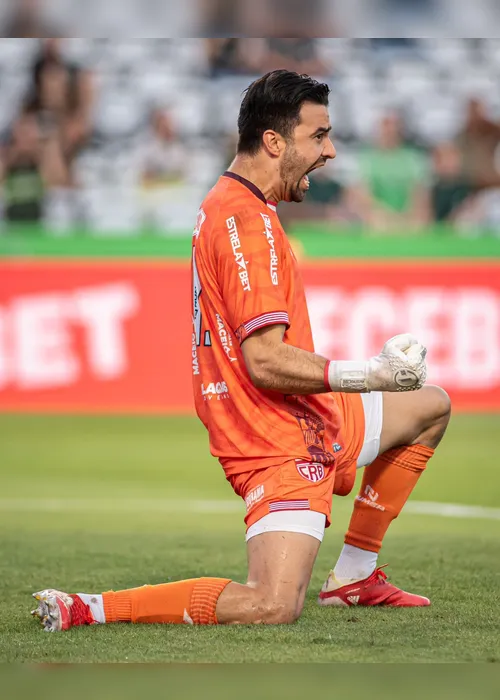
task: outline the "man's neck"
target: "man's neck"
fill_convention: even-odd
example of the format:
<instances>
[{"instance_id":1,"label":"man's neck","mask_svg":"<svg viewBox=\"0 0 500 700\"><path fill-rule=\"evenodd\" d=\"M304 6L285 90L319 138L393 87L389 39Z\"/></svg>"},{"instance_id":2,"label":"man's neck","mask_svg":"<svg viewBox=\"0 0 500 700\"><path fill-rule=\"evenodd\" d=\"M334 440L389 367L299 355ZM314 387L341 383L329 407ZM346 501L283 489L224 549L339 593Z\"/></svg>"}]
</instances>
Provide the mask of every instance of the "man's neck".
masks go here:
<instances>
[{"instance_id":1,"label":"man's neck","mask_svg":"<svg viewBox=\"0 0 500 700\"><path fill-rule=\"evenodd\" d=\"M258 156L254 157L237 155L229 167L228 171L240 176L254 184L263 194L266 200L278 203L281 198L277 184L278 179L276 171L272 169L268 164L261 161Z\"/></svg>"}]
</instances>

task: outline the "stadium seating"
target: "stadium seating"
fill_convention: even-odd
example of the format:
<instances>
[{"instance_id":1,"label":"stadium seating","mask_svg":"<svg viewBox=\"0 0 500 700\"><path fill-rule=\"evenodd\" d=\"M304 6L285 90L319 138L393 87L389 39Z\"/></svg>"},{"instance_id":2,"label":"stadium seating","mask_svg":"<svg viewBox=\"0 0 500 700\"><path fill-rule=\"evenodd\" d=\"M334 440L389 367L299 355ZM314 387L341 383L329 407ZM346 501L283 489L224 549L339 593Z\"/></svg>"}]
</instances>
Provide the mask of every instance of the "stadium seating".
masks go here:
<instances>
[{"instance_id":1,"label":"stadium seating","mask_svg":"<svg viewBox=\"0 0 500 700\"><path fill-rule=\"evenodd\" d=\"M170 110L178 137L185 145L189 158L186 185L209 186L225 163L228 139L233 138L242 92L255 76L248 74L211 78L204 39L108 40L68 39L63 47L69 59L90 68L94 72L97 94L94 115L93 137L74 163L76 180L87 194L83 197L92 202L92 226L106 226L105 206L96 204L102 199L96 192L114 187L119 191L137 183L136 154L153 108L164 107ZM422 147L431 147L437 142L453 138L463 124L463 105L468 97L477 95L485 99L493 116L500 117L500 40L423 40L395 49L366 40L317 39L317 54L325 66L327 75L317 77L326 79L332 86L331 111L336 137L353 149L371 138L380 116L389 109L398 108L405 114L409 135ZM9 39L0 41L0 85L3 97L0 107L0 129L5 133L21 104L29 85L29 68L37 51L38 40Z\"/></svg>"}]
</instances>

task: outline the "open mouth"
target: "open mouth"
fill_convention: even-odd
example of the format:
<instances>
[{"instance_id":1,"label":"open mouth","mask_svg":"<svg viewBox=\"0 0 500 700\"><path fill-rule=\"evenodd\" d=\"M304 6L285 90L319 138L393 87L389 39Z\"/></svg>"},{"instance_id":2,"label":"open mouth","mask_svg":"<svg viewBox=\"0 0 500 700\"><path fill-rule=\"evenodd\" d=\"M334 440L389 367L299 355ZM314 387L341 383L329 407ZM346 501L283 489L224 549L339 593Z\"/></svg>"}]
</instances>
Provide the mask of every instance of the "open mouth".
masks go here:
<instances>
[{"instance_id":1,"label":"open mouth","mask_svg":"<svg viewBox=\"0 0 500 700\"><path fill-rule=\"evenodd\" d=\"M308 175L306 174L301 178L300 183L302 187L302 188L308 190L310 185L310 181Z\"/></svg>"},{"instance_id":2,"label":"open mouth","mask_svg":"<svg viewBox=\"0 0 500 700\"><path fill-rule=\"evenodd\" d=\"M310 173L315 170L323 166L325 162L321 162L312 166L302 178L301 177L300 183L303 189L304 189L308 190L310 185L309 174Z\"/></svg>"}]
</instances>

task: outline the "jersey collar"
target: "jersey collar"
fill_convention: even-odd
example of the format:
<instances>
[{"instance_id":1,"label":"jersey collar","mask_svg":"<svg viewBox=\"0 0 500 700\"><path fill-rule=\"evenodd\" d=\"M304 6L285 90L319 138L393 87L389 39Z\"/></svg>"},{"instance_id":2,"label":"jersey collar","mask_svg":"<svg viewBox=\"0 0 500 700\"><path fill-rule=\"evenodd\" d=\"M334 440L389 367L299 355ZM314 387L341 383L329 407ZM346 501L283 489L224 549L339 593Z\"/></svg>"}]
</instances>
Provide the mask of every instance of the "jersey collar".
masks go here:
<instances>
[{"instance_id":1,"label":"jersey collar","mask_svg":"<svg viewBox=\"0 0 500 700\"><path fill-rule=\"evenodd\" d=\"M253 183L245 178L230 171L223 172L223 176L233 179L239 182L246 187L257 197L265 204L267 204L267 201L264 195L258 187Z\"/></svg>"}]
</instances>

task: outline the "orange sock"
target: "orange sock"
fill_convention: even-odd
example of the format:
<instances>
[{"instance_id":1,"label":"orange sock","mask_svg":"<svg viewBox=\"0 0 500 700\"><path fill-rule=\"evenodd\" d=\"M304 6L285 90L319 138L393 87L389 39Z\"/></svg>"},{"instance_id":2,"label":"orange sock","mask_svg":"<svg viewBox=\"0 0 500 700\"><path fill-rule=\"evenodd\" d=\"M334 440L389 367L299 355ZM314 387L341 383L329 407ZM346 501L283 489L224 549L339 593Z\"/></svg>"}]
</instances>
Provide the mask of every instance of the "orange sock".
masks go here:
<instances>
[{"instance_id":1,"label":"orange sock","mask_svg":"<svg viewBox=\"0 0 500 700\"><path fill-rule=\"evenodd\" d=\"M116 592L112 591L103 593L103 603L106 623L119 622L148 623L201 624L217 624L216 613L217 602L222 592L230 580L213 578L200 578L150 586L146 585L141 587Z\"/></svg>"},{"instance_id":2,"label":"orange sock","mask_svg":"<svg viewBox=\"0 0 500 700\"><path fill-rule=\"evenodd\" d=\"M368 551L379 552L386 532L392 520L398 516L435 450L422 445L394 448L378 456L374 462L365 468L361 489L355 500L353 512L345 539L345 543Z\"/></svg>"}]
</instances>

